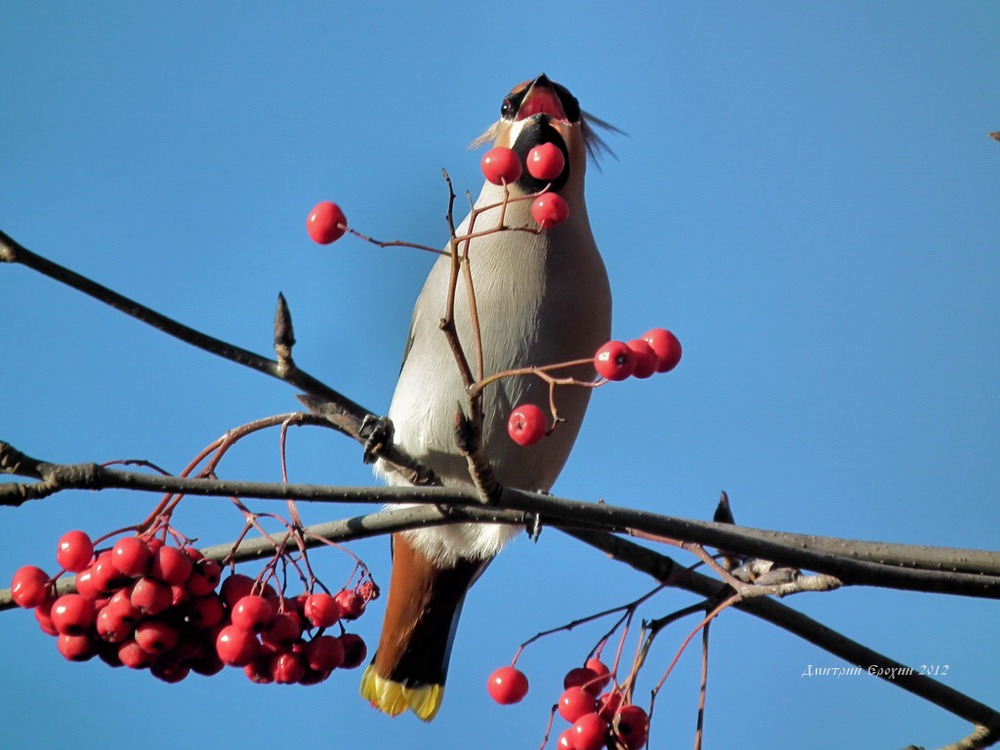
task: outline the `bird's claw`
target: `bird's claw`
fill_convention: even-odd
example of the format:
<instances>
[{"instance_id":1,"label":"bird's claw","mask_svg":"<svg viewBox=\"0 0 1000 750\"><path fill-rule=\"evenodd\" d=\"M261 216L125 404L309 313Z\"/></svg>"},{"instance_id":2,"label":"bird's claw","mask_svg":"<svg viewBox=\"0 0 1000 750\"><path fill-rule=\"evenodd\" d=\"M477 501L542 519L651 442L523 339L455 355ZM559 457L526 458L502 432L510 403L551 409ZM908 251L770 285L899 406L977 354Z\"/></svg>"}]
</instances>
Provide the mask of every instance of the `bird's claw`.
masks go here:
<instances>
[{"instance_id":1,"label":"bird's claw","mask_svg":"<svg viewBox=\"0 0 1000 750\"><path fill-rule=\"evenodd\" d=\"M365 417L359 430L359 436L364 440L363 447L363 463L372 464L376 462L380 454L386 446L391 445L394 435L394 426L388 417L377 417L369 413Z\"/></svg>"}]
</instances>

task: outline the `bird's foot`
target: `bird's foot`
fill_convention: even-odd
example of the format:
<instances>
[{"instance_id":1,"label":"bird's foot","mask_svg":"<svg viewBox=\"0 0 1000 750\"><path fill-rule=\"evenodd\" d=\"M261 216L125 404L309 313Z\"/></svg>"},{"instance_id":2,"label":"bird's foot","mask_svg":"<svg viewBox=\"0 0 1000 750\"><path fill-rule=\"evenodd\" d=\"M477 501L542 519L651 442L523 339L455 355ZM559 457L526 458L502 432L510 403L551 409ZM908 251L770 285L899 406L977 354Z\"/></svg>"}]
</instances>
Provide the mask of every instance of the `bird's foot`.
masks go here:
<instances>
[{"instance_id":1,"label":"bird's foot","mask_svg":"<svg viewBox=\"0 0 1000 750\"><path fill-rule=\"evenodd\" d=\"M369 414L365 416L358 433L363 440L363 463L372 465L378 458L380 453L388 446L392 444L394 433L394 426L388 417L379 417Z\"/></svg>"}]
</instances>

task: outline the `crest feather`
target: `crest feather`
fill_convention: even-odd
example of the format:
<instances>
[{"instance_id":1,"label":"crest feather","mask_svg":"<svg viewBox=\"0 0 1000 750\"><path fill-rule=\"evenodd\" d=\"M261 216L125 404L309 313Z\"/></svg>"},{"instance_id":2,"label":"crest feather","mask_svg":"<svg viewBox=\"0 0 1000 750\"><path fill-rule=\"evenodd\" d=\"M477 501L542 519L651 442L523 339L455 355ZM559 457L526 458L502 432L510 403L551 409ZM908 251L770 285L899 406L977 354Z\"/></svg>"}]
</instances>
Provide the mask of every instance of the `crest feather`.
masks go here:
<instances>
[{"instance_id":1,"label":"crest feather","mask_svg":"<svg viewBox=\"0 0 1000 750\"><path fill-rule=\"evenodd\" d=\"M617 158L614 152L594 129L597 128L618 135L627 135L624 131L609 123L587 112L582 112L581 117L581 131L589 159L599 168L601 157L606 154ZM469 149L473 150L489 144L495 140L500 127L501 121L498 120L487 128L484 132L469 144Z\"/></svg>"}]
</instances>

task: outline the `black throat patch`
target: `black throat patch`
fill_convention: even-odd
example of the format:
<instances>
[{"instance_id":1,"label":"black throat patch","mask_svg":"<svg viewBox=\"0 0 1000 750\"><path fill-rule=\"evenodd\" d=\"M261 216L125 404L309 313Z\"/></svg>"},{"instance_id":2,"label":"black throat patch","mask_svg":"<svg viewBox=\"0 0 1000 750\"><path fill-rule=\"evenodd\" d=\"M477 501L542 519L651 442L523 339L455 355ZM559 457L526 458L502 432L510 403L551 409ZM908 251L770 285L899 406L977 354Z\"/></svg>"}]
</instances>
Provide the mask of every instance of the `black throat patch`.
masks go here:
<instances>
[{"instance_id":1,"label":"black throat patch","mask_svg":"<svg viewBox=\"0 0 1000 750\"><path fill-rule=\"evenodd\" d=\"M544 143L553 143L562 151L565 161L565 165L562 172L552 183L552 190L558 192L566 183L570 174L570 157L566 144L557 130L550 124L547 116L541 115L522 129L512 148L523 164L527 161L528 152L533 148ZM524 170L517 183L522 190L529 193L539 191L549 183L536 179Z\"/></svg>"}]
</instances>

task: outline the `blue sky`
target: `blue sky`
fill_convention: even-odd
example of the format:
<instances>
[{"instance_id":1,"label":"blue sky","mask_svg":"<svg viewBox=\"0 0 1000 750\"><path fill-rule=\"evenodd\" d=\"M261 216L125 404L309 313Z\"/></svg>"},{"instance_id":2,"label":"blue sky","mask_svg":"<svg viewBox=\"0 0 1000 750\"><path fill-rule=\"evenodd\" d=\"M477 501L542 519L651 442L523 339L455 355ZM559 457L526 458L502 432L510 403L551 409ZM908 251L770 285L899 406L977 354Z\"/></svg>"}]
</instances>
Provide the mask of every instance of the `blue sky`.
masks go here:
<instances>
[{"instance_id":1,"label":"blue sky","mask_svg":"<svg viewBox=\"0 0 1000 750\"><path fill-rule=\"evenodd\" d=\"M509 87L543 71L575 92L585 108L629 133L609 140L617 155L589 173L588 206L615 294L615 336L629 339L656 325L675 330L686 356L674 374L600 389L556 493L705 519L725 488L742 524L823 535L995 549L1000 295L999 145L986 132L1000 129L1000 7L991 3L635 3L509 3L484 11L480 4L262 3L40 3L6 3L1 10L0 228L30 248L179 319L248 348L267 352L275 295L284 291L295 317L299 365L377 412L388 407L412 305L431 257L347 241L319 249L304 234L304 216L322 198L341 202L353 226L374 236L444 244L444 166L460 189L479 190L478 156L464 149L495 117ZM497 708L485 694L484 679L534 633L638 596L650 583L549 530L535 546L521 538L494 564L466 603L444 707L434 724L385 719L357 698L358 673L340 673L319 688L260 688L234 672L173 687L97 664L67 665L25 612L0 615L7 693L0 714L10 746L101 746L146 711L160 712L145 745L265 746L294 739L318 747L538 747L563 673L586 655L601 627L551 637L522 657L533 690L519 707ZM67 462L142 456L174 470L230 426L297 407L290 388L199 353L22 268L0 267L1 438L38 457ZM939 746L967 734L966 724L873 679L801 678L806 666L840 666L836 659L736 612L714 626L705 747ZM996 620L994 603L854 588L788 603L905 663L949 666L946 684L1000 706L991 647ZM155 498L74 493L0 513L2 577L24 563L50 564L56 538L71 527L99 533L143 518ZM356 446L325 432L301 430L291 435L291 479L349 485L373 482ZM690 745L697 699L697 654L685 655L658 702L653 746ZM210 544L233 538L241 519L224 501L191 499L175 518L183 531ZM250 440L222 467L227 476L278 479L275 435ZM685 634L687 626L660 638L643 690L654 684ZM380 539L354 547L387 582L388 545ZM315 555L321 574L333 583L351 571L346 556ZM655 598L645 616L658 616L692 602L679 592ZM374 641L382 612L377 602L358 630ZM337 510L309 506L306 521L326 520Z\"/></svg>"}]
</instances>

